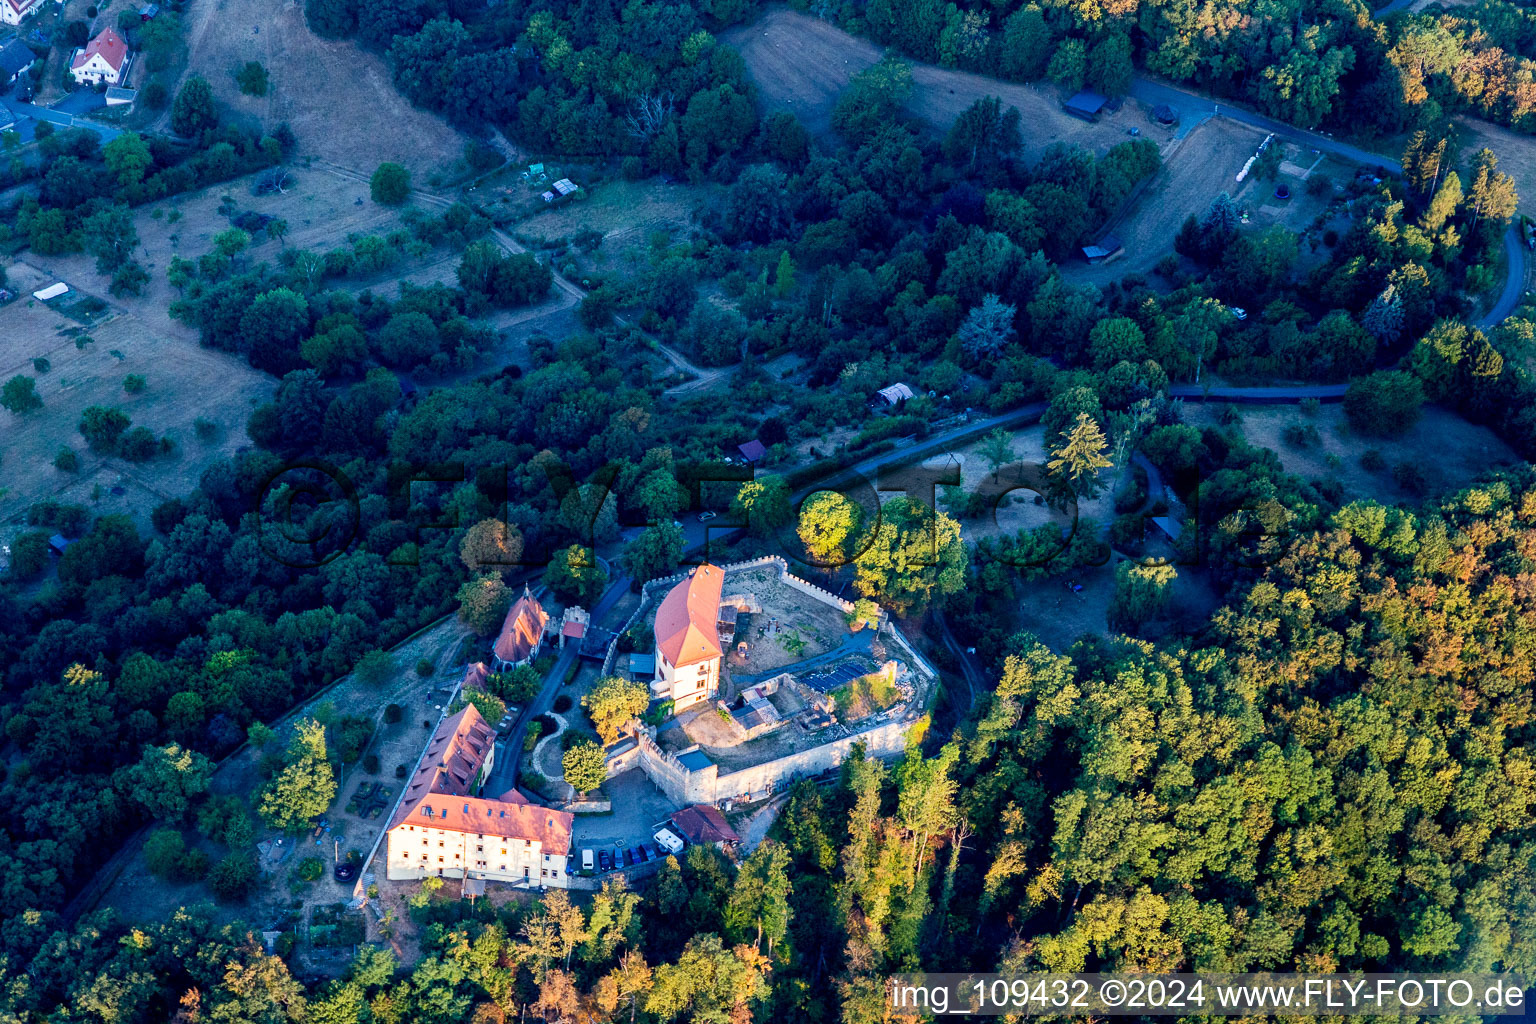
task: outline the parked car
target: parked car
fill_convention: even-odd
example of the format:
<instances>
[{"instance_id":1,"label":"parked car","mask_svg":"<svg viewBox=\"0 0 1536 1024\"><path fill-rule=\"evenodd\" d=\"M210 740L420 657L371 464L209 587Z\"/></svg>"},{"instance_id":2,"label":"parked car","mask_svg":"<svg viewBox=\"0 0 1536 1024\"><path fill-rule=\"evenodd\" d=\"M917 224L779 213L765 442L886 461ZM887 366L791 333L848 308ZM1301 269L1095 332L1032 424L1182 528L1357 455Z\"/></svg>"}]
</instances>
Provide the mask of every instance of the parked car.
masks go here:
<instances>
[{"instance_id":1,"label":"parked car","mask_svg":"<svg viewBox=\"0 0 1536 1024\"><path fill-rule=\"evenodd\" d=\"M683 840L668 828L662 828L655 833L654 838L657 844L673 855L680 854L686 845Z\"/></svg>"},{"instance_id":2,"label":"parked car","mask_svg":"<svg viewBox=\"0 0 1536 1024\"><path fill-rule=\"evenodd\" d=\"M599 871L606 872L612 869L613 865L611 856L607 850L601 850L597 853L599 864Z\"/></svg>"},{"instance_id":3,"label":"parked car","mask_svg":"<svg viewBox=\"0 0 1536 1024\"><path fill-rule=\"evenodd\" d=\"M595 855L593 849L583 849L582 854L581 869L585 874L590 874L594 871L595 863Z\"/></svg>"},{"instance_id":4,"label":"parked car","mask_svg":"<svg viewBox=\"0 0 1536 1024\"><path fill-rule=\"evenodd\" d=\"M703 511L698 516L698 522L707 522L717 518L718 513L714 511Z\"/></svg>"},{"instance_id":5,"label":"parked car","mask_svg":"<svg viewBox=\"0 0 1536 1024\"><path fill-rule=\"evenodd\" d=\"M632 866L637 863L637 859L632 849L627 848L622 851L623 862L624 866Z\"/></svg>"},{"instance_id":6,"label":"parked car","mask_svg":"<svg viewBox=\"0 0 1536 1024\"><path fill-rule=\"evenodd\" d=\"M643 843L637 843L634 848L638 861L643 863L653 859Z\"/></svg>"}]
</instances>

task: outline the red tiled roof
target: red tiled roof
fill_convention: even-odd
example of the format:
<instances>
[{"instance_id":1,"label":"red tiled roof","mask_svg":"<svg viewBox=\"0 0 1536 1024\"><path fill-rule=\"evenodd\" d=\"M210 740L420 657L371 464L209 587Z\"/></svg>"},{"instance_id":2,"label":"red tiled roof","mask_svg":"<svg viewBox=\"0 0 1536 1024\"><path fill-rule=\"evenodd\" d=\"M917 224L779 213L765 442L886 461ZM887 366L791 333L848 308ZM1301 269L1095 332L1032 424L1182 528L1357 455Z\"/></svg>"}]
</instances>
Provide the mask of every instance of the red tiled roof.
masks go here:
<instances>
[{"instance_id":1,"label":"red tiled roof","mask_svg":"<svg viewBox=\"0 0 1536 1024\"><path fill-rule=\"evenodd\" d=\"M586 625L579 621L572 620L564 623L562 629L562 634L567 637L580 638L584 636Z\"/></svg>"},{"instance_id":2,"label":"red tiled roof","mask_svg":"<svg viewBox=\"0 0 1536 1024\"><path fill-rule=\"evenodd\" d=\"M495 734L472 703L444 721L430 740L415 775L408 783L391 828L400 823L420 801L434 795L467 796L476 782L476 777L493 747Z\"/></svg>"},{"instance_id":3,"label":"red tiled roof","mask_svg":"<svg viewBox=\"0 0 1536 1024\"><path fill-rule=\"evenodd\" d=\"M534 805L514 789L493 800L468 795L494 741L494 732L472 704L462 710L444 721L430 741L420 767L410 783L386 832L409 823L454 831L541 841L546 853L565 855L569 852L572 814Z\"/></svg>"},{"instance_id":4,"label":"red tiled roof","mask_svg":"<svg viewBox=\"0 0 1536 1024\"><path fill-rule=\"evenodd\" d=\"M678 811L672 817L672 822L688 841L693 844L736 843L740 841L740 837L715 807L705 804L696 804Z\"/></svg>"},{"instance_id":5,"label":"red tiled roof","mask_svg":"<svg viewBox=\"0 0 1536 1024\"><path fill-rule=\"evenodd\" d=\"M80 69L94 55L98 54L116 71L121 71L128 52L127 43L109 26L88 42L72 63L72 69Z\"/></svg>"},{"instance_id":6,"label":"red tiled roof","mask_svg":"<svg viewBox=\"0 0 1536 1024\"><path fill-rule=\"evenodd\" d=\"M692 665L722 656L716 629L724 573L719 567L705 564L693 571L687 579L673 587L660 604L656 616L654 631L658 649L674 667Z\"/></svg>"},{"instance_id":7,"label":"red tiled roof","mask_svg":"<svg viewBox=\"0 0 1536 1024\"><path fill-rule=\"evenodd\" d=\"M462 685L465 690L473 689L486 690L485 683L490 673L487 665L482 662L476 662L469 665L466 670Z\"/></svg>"},{"instance_id":8,"label":"red tiled roof","mask_svg":"<svg viewBox=\"0 0 1536 1024\"><path fill-rule=\"evenodd\" d=\"M544 853L564 856L570 851L573 814L545 807L472 797L440 796L421 800L408 816L409 824L452 831L540 841ZM406 822L402 818L395 827Z\"/></svg>"},{"instance_id":9,"label":"red tiled roof","mask_svg":"<svg viewBox=\"0 0 1536 1024\"><path fill-rule=\"evenodd\" d=\"M25 12L35 5L38 0L5 0L8 6L19 15Z\"/></svg>"},{"instance_id":10,"label":"red tiled roof","mask_svg":"<svg viewBox=\"0 0 1536 1024\"><path fill-rule=\"evenodd\" d=\"M501 661L514 664L528 659L542 637L548 621L548 614L525 586L525 592L510 608L494 647L494 653Z\"/></svg>"}]
</instances>

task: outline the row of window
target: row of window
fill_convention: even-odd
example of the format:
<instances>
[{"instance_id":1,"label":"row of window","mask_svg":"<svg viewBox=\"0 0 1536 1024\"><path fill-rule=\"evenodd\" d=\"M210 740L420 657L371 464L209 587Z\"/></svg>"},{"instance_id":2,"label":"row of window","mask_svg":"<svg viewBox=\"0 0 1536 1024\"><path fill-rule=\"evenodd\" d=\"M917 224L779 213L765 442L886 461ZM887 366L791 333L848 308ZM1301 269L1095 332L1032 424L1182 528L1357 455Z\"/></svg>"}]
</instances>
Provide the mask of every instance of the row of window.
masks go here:
<instances>
[{"instance_id":1,"label":"row of window","mask_svg":"<svg viewBox=\"0 0 1536 1024\"><path fill-rule=\"evenodd\" d=\"M541 868L541 877L554 878L560 878L560 870L556 868ZM475 867L489 870L489 865L485 860L475 861ZM531 869L527 866L523 866L523 878L530 878ZM505 863L498 865L497 870L504 872L508 869ZM421 858L424 864L429 860L429 855L424 853ZM436 859L438 864L444 864L444 857L440 856ZM458 860L458 855L454 854L454 859Z\"/></svg>"}]
</instances>

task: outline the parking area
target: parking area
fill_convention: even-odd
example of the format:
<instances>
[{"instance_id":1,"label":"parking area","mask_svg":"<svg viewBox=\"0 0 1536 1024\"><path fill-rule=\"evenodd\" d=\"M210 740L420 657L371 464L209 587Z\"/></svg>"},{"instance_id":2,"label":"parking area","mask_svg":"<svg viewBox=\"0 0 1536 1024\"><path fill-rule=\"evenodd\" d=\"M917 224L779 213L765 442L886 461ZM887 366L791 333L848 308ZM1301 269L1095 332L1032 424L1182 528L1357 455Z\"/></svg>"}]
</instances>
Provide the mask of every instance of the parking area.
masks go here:
<instances>
[{"instance_id":1,"label":"parking area","mask_svg":"<svg viewBox=\"0 0 1536 1024\"><path fill-rule=\"evenodd\" d=\"M598 815L577 815L573 824L572 839L572 871L579 870L583 850L592 849L596 859L598 851L606 852L611 859L617 853L622 860L624 850L632 850L641 842L655 847L654 835L658 826L671 816L676 808L639 768L635 768L610 778L604 783L603 790L611 802L613 809L610 813Z\"/></svg>"}]
</instances>

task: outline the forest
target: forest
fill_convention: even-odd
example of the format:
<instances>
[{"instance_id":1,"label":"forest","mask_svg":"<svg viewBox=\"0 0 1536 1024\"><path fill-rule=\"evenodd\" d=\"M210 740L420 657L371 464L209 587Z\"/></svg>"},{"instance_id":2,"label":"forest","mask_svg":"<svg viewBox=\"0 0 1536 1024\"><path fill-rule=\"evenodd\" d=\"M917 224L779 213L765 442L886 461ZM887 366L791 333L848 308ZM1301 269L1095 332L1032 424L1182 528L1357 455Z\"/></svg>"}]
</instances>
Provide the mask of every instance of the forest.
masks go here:
<instances>
[{"instance_id":1,"label":"forest","mask_svg":"<svg viewBox=\"0 0 1536 1024\"><path fill-rule=\"evenodd\" d=\"M1366 502L1344 506L1286 545L1272 565L1238 588L1205 630L1175 648L1120 636L1085 639L1061 654L1022 634L997 646L994 683L974 718L925 748L914 745L893 767L855 756L829 788L799 783L765 844L736 866L706 846L668 864L644 894L611 882L585 906L560 893L497 912L424 889L410 911L425 928L427 957L408 968L368 946L341 978L306 988L239 930L214 928L195 907L157 924L129 925L103 913L58 930L46 912L7 914L5 1007L13 1020L420 1021L587 1020L883 1020L886 973L923 967L956 970L1532 970L1536 952L1527 923L1536 910L1530 814L1536 802L1530 675L1533 609L1525 586L1536 503L1536 476L1521 470L1409 512Z\"/></svg>"},{"instance_id":2,"label":"forest","mask_svg":"<svg viewBox=\"0 0 1536 1024\"><path fill-rule=\"evenodd\" d=\"M324 253L292 248L259 262L236 225L167 267L177 319L274 378L247 426L252 445L154 509L148 525L55 500L32 505L0 591L0 716L7 746L0 792L0 1019L21 1022L369 1022L883 1020L883 977L903 970L1536 970L1531 686L1536 473L1525 467L1411 508L1348 500L1338 479L1300 477L1230 423L1195 425L1169 388L1199 379L1347 383L1343 411L1359 440L1401 434L1432 401L1490 427L1525 459L1536 455L1535 321L1522 313L1484 331L1466 323L1502 275L1500 242L1519 200L1491 153L1460 148L1447 119L1464 112L1529 131L1531 13L1498 0L1375 21L1362 3L1286 3L1255 17L1236 5L886 3L825 5L817 12L911 57L1007 78L1122 93L1139 67L1302 125L1407 134L1403 178L1334 182L1346 222L1304 233L1248 226L1225 193L1182 227L1155 274L1077 285L1061 268L1161 166L1157 145L1130 138L1099 153L1059 144L1027 162L1018 112L985 98L937 136L904 113L912 69L894 55L857 76L833 112L834 138L814 139L791 113L760 111L740 57L713 34L755 15L752 5L306 0L309 25L384 53L402 94L459 122L500 124L524 146L600 159L629 180L665 173L717 190L690 236L652 242L634 279L598 279L579 304L577 334L529 340L526 366L486 367L489 310L539 304L554 286L548 263L491 242L492 218L469 202L402 213L399 229ZM798 785L765 843L739 864L697 847L635 893L614 885L575 905L563 893L497 910L424 887L410 910L427 938L418 964L365 945L341 978L299 978L243 924L217 924L246 900L257 874L251 810L206 792L214 760L250 744L274 780L357 760L359 720L341 708L284 751L266 723L433 621L454 612L483 633L501 620L515 584L485 570L487 545L564 595L601 592L584 554L637 526L619 565L633 581L673 572L684 559L678 515L718 507L746 528L712 557L752 556L787 531L811 571L848 555L864 524L849 503L791 501L835 469L930 432L957 394L988 415L1038 403L1058 463L1053 503L1095 492L1097 470L1141 452L1187 510L1186 554L1219 591L1220 610L1175 637L1145 630L1166 577L1128 567L1117 582L1114 632L1055 650L998 624L1029 585L1139 546L1146 518L1135 508L1054 548L1039 530L964 545L958 525L984 513L976 494L946 492L937 511L897 498L853 573L852 586L915 625L947 621L986 664L986 690L972 709L951 695L896 764L855 756L827 786ZM192 77L171 108L181 139L60 133L9 173L36 189L5 207L0 241L46 256L127 238L136 206L288 162L296 140L235 127ZM68 907L115 847L151 825L157 874L207 879L222 904L143 923ZM439 248L455 252L453 282L353 294L346 279ZM667 393L657 341L725 373L730 397ZM147 281L127 242L92 252L125 294ZM770 452L751 483L720 461L753 436ZM899 379L918 391L896 415L870 417L869 395ZM409 183L381 167L372 197L402 203ZM127 454L104 408L81 431ZM910 557L935 526L944 542L937 565ZM808 371L793 385L764 368L789 354ZM222 851L213 862L176 845L194 831ZM25 422L27 387L17 375L3 404Z\"/></svg>"}]
</instances>

